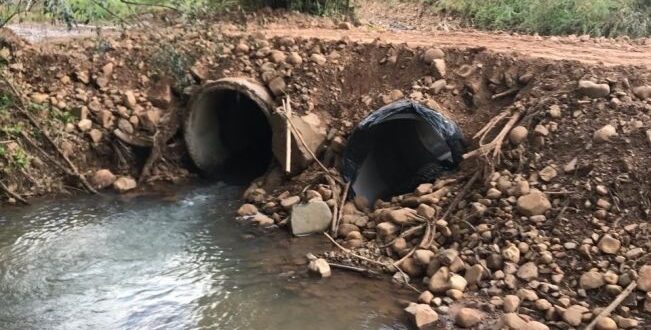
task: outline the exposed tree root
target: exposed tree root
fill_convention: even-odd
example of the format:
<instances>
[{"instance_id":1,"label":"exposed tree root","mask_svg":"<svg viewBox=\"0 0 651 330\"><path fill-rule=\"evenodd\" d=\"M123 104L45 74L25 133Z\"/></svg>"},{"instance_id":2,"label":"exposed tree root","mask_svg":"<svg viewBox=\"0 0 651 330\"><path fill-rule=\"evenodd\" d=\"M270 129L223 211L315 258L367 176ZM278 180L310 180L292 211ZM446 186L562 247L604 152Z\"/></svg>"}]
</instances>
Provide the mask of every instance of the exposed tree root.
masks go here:
<instances>
[{"instance_id":1,"label":"exposed tree root","mask_svg":"<svg viewBox=\"0 0 651 330\"><path fill-rule=\"evenodd\" d=\"M22 96L18 91L10 80L2 73L0 73L0 77L9 88L14 96L18 100L18 104L14 104L14 106L23 116L27 118L32 125L43 134L43 135L69 167L72 173L89 192L96 194L98 193L80 172L74 164L63 152L49 135L46 130L42 128L40 124L25 108L25 102Z\"/></svg>"}]
</instances>

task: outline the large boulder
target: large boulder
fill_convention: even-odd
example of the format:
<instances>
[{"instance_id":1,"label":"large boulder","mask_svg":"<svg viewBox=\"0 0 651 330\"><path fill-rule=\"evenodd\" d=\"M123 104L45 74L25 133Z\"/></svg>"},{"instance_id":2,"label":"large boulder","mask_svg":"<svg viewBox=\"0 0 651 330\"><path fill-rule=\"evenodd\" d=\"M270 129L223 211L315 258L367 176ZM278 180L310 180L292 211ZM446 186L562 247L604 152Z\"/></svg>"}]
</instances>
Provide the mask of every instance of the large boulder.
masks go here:
<instances>
[{"instance_id":1,"label":"large boulder","mask_svg":"<svg viewBox=\"0 0 651 330\"><path fill-rule=\"evenodd\" d=\"M96 171L91 180L93 186L97 189L103 189L112 185L116 181L116 177L110 170L106 169L101 169Z\"/></svg>"},{"instance_id":2,"label":"large boulder","mask_svg":"<svg viewBox=\"0 0 651 330\"><path fill-rule=\"evenodd\" d=\"M326 136L326 123L313 113L302 116L293 116L292 119L293 128L290 124L292 133L291 140L291 172L296 173L306 168L313 160L310 151L316 153L324 143ZM273 134L272 141L272 150L275 157L281 164L281 168L285 169L286 155L287 150L286 143L287 121L279 114L273 114L270 119ZM297 137L299 132L309 149L309 151L305 146Z\"/></svg>"},{"instance_id":3,"label":"large boulder","mask_svg":"<svg viewBox=\"0 0 651 330\"><path fill-rule=\"evenodd\" d=\"M332 219L332 213L326 202L316 200L308 203L295 205L292 210L290 218L290 223L293 235L300 236L323 232L330 227Z\"/></svg>"}]
</instances>

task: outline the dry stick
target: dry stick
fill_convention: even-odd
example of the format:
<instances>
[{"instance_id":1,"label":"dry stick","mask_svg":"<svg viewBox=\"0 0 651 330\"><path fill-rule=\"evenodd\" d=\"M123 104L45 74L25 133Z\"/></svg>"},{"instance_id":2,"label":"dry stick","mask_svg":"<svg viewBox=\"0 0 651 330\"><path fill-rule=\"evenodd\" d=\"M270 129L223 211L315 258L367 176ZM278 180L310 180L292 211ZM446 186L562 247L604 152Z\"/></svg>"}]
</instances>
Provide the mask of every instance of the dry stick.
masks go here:
<instances>
[{"instance_id":1,"label":"dry stick","mask_svg":"<svg viewBox=\"0 0 651 330\"><path fill-rule=\"evenodd\" d=\"M339 196L339 187L332 177L331 176L326 174L325 176L327 181L331 188L332 189L334 205L332 214L331 227L331 233L336 236L336 226L338 214L338 210L339 206L336 198L334 198L335 196ZM343 204L342 207L343 209Z\"/></svg>"},{"instance_id":2,"label":"dry stick","mask_svg":"<svg viewBox=\"0 0 651 330\"><path fill-rule=\"evenodd\" d=\"M519 91L519 88L512 88L508 90L497 94L492 95L491 99L494 100L502 97L509 96L515 94Z\"/></svg>"},{"instance_id":3,"label":"dry stick","mask_svg":"<svg viewBox=\"0 0 651 330\"><path fill-rule=\"evenodd\" d=\"M0 72L0 77L10 88L17 99L19 100L20 104L15 106L30 122L33 126L37 128L65 161L72 171L78 178L82 184L86 189L92 193L99 194L88 182L82 174L78 170L76 167L53 140L49 135L40 125L36 120L24 107L25 103L21 95L11 82L2 74Z\"/></svg>"},{"instance_id":4,"label":"dry stick","mask_svg":"<svg viewBox=\"0 0 651 330\"><path fill-rule=\"evenodd\" d=\"M368 258L354 253L354 252L344 247L338 243L328 234L324 232L324 235L336 246L347 254L357 258L371 263L377 265L388 268L390 265ZM394 266L406 279L410 277L398 266ZM416 292L420 293L421 291L416 288L409 283L405 283L406 286L410 288Z\"/></svg>"},{"instance_id":5,"label":"dry stick","mask_svg":"<svg viewBox=\"0 0 651 330\"><path fill-rule=\"evenodd\" d=\"M344 204L345 205L349 190L350 186L350 182L349 182L345 185L340 204L341 206L338 211L337 217L335 220L334 227L334 231L333 235L336 235L338 231L339 224L343 215Z\"/></svg>"},{"instance_id":6,"label":"dry stick","mask_svg":"<svg viewBox=\"0 0 651 330\"><path fill-rule=\"evenodd\" d=\"M28 202L23 198L19 195L14 192L9 190L7 186L1 181L0 182L0 190L1 190L6 194L11 197L27 205L30 205L30 203Z\"/></svg>"},{"instance_id":7,"label":"dry stick","mask_svg":"<svg viewBox=\"0 0 651 330\"><path fill-rule=\"evenodd\" d=\"M498 157L501 151L501 147L504 139L510 131L513 126L517 123L521 116L521 112L517 111L508 121L494 140L487 144L483 145L476 149L470 152L463 155L463 159L467 159L479 156L486 155L492 150L493 152L493 157Z\"/></svg>"},{"instance_id":8,"label":"dry stick","mask_svg":"<svg viewBox=\"0 0 651 330\"><path fill-rule=\"evenodd\" d=\"M608 316L614 309L618 307L625 298L635 289L637 285L636 281L633 281L629 286L616 297L616 299L611 302L611 304L604 309L583 329L586 330L592 330L600 318Z\"/></svg>"}]
</instances>

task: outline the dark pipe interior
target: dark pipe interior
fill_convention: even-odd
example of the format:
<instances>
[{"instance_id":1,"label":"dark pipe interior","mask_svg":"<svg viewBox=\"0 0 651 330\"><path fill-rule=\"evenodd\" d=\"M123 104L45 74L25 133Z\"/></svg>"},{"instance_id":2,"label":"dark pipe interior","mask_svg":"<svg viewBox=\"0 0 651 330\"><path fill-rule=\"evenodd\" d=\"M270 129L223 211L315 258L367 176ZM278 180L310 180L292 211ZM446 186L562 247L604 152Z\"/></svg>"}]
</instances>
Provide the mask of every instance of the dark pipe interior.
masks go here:
<instances>
[{"instance_id":1,"label":"dark pipe interior","mask_svg":"<svg viewBox=\"0 0 651 330\"><path fill-rule=\"evenodd\" d=\"M272 131L264 112L258 105L246 95L235 90L218 90L210 95L200 124L203 134L210 136L204 143L221 144L225 157L224 161L210 173L205 173L212 177L234 184L240 184L247 183L265 173L269 166L272 159L272 147L271 143Z\"/></svg>"},{"instance_id":2,"label":"dark pipe interior","mask_svg":"<svg viewBox=\"0 0 651 330\"><path fill-rule=\"evenodd\" d=\"M379 198L385 198L413 191L417 185L441 174L450 164L447 160L450 156L450 150L444 139L431 129L427 123L416 118L400 118L387 120L372 128L370 135L373 142L370 151L359 170L353 188L357 195L363 196L372 202Z\"/></svg>"}]
</instances>

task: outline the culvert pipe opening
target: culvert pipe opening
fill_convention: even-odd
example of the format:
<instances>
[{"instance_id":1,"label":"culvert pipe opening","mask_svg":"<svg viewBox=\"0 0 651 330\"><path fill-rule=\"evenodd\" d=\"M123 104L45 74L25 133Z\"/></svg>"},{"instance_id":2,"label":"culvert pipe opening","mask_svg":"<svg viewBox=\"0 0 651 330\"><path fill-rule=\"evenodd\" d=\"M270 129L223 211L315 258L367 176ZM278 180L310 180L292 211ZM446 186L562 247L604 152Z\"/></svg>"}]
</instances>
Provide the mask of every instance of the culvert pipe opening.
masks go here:
<instances>
[{"instance_id":1,"label":"culvert pipe opening","mask_svg":"<svg viewBox=\"0 0 651 330\"><path fill-rule=\"evenodd\" d=\"M463 135L456 123L434 110L415 102L405 100L390 104L376 111L363 120L354 130L349 139L344 153L343 176L350 183L354 194L365 198L372 203L379 198L385 198L411 192L421 183L432 182L444 172L455 170L459 165L466 147Z\"/></svg>"},{"instance_id":2,"label":"culvert pipe opening","mask_svg":"<svg viewBox=\"0 0 651 330\"><path fill-rule=\"evenodd\" d=\"M201 172L209 177L235 183L245 183L265 173L272 161L272 130L268 120L272 101L271 97L262 85L240 78L226 78L206 85L191 101L189 113L185 127L185 139L190 156Z\"/></svg>"}]
</instances>

